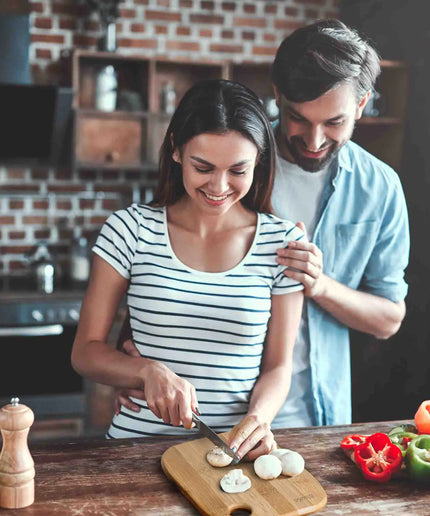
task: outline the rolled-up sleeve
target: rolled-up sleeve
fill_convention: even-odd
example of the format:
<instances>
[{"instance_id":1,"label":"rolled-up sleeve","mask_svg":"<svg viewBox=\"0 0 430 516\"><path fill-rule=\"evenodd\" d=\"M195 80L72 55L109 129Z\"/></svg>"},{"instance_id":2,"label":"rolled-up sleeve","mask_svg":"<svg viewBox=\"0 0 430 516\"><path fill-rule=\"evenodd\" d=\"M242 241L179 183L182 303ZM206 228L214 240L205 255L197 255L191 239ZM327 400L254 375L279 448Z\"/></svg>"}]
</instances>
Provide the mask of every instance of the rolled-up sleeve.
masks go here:
<instances>
[{"instance_id":1,"label":"rolled-up sleeve","mask_svg":"<svg viewBox=\"0 0 430 516\"><path fill-rule=\"evenodd\" d=\"M406 201L399 178L395 177L386 199L379 232L376 243L367 265L360 288L365 291L397 302L404 299L407 295L408 287L404 277L406 268L409 262L410 240L408 216Z\"/></svg>"}]
</instances>

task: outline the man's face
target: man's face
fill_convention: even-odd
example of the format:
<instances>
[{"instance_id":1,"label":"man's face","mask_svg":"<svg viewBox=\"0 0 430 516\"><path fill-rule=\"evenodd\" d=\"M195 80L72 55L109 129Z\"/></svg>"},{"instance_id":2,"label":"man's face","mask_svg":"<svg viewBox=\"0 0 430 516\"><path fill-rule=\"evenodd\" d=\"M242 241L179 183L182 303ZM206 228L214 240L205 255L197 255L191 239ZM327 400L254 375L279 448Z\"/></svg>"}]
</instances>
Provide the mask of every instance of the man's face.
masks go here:
<instances>
[{"instance_id":1,"label":"man's face","mask_svg":"<svg viewBox=\"0 0 430 516\"><path fill-rule=\"evenodd\" d=\"M305 102L292 102L287 99L275 89L275 93L280 113L279 125L276 130L276 138L281 157L300 166L304 171L315 172L321 170L329 165L343 145L351 138L356 120L360 118L364 107L368 99L368 93L361 102L357 103L354 87L348 83L343 83L314 100Z\"/></svg>"}]
</instances>

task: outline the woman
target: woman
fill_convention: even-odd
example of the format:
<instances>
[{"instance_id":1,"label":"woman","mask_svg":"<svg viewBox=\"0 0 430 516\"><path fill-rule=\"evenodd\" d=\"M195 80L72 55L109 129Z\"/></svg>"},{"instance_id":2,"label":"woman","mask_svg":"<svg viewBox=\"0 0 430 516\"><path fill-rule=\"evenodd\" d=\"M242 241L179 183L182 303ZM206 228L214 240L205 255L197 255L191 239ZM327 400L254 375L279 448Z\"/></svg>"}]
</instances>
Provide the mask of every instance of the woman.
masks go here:
<instances>
[{"instance_id":1,"label":"woman","mask_svg":"<svg viewBox=\"0 0 430 516\"><path fill-rule=\"evenodd\" d=\"M270 198L274 171L275 147L270 125L257 97L242 85L228 81L211 80L198 83L185 94L171 120L160 153L160 171L158 188L150 205L134 205L115 213L107 220L93 249L95 253L89 286L83 303L79 325L72 352L72 364L79 373L97 382L127 389L144 389L146 401L134 400L141 408L138 414L125 407L114 417L107 436L111 438L182 434L193 426L191 412L200 410L205 420L218 431L231 430L228 443L241 457L251 450L250 459L270 451L275 444L270 424L289 391L292 354L303 302L302 285L283 275L283 267L276 263L276 248L303 237L302 231L290 222L271 216ZM121 298L126 291L134 342L141 356L129 356L107 345L106 339Z\"/></svg>"}]
</instances>

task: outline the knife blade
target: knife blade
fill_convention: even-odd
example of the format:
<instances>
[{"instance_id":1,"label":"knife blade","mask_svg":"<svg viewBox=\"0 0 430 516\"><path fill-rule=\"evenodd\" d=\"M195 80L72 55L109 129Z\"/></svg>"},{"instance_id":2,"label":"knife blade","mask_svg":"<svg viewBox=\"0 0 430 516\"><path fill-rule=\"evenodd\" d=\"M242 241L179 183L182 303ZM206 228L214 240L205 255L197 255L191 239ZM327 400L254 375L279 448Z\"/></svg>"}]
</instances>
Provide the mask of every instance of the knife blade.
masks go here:
<instances>
[{"instance_id":1,"label":"knife blade","mask_svg":"<svg viewBox=\"0 0 430 516\"><path fill-rule=\"evenodd\" d=\"M236 464L241 460L229 447L225 441L219 436L205 423L193 411L193 420L197 428L202 435L206 437L233 459L232 464Z\"/></svg>"}]
</instances>

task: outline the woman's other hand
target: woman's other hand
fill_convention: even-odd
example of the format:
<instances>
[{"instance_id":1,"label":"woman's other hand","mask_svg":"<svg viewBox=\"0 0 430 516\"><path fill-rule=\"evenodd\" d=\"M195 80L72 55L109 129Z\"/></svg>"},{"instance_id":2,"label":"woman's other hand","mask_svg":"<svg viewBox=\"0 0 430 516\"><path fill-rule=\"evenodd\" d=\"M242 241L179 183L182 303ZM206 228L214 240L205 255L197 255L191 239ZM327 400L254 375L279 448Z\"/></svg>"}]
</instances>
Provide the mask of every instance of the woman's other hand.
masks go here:
<instances>
[{"instance_id":1,"label":"woman's other hand","mask_svg":"<svg viewBox=\"0 0 430 516\"><path fill-rule=\"evenodd\" d=\"M229 438L229 445L231 449L236 448L235 453L242 459L247 453L250 460L254 460L261 455L267 454L276 447L276 441L268 423L259 420L257 416L253 415L247 415L243 420L230 431Z\"/></svg>"}]
</instances>

